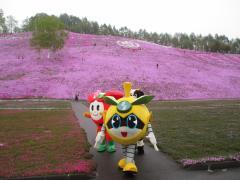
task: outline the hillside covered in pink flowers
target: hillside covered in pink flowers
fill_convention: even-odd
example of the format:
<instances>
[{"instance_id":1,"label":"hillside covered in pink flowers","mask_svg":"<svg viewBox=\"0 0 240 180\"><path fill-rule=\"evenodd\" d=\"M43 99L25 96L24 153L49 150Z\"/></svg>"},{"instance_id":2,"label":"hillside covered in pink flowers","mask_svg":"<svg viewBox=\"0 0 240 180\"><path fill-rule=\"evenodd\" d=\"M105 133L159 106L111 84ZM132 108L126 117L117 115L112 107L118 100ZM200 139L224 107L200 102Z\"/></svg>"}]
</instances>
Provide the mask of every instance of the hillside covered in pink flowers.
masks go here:
<instances>
[{"instance_id":1,"label":"hillside covered in pink flowers","mask_svg":"<svg viewBox=\"0 0 240 180\"><path fill-rule=\"evenodd\" d=\"M0 99L13 98L35 98L39 97L50 98L62 98L66 99L73 98L77 92L81 99L86 99L87 95L92 92L97 90L122 89L122 81L129 81L133 83L134 88L140 88L147 93L155 95L157 99L207 99L230 98L240 98L240 55L200 52L166 47L143 41L111 36L102 36L70 33L63 49L57 53L51 55L50 59L47 58L47 52L43 51L40 53L30 47L29 40L31 37L31 33L23 33L19 34L0 36Z\"/></svg>"}]
</instances>

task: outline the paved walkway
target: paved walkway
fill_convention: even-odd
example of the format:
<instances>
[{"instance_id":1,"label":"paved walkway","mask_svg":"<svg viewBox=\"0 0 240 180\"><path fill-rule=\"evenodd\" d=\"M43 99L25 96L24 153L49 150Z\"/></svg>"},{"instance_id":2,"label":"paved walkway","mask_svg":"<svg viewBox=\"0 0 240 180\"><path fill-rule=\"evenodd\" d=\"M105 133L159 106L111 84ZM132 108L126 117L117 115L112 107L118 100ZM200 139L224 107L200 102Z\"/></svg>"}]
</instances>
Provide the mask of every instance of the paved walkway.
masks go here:
<instances>
[{"instance_id":1,"label":"paved walkway","mask_svg":"<svg viewBox=\"0 0 240 180\"><path fill-rule=\"evenodd\" d=\"M146 180L150 179L155 180L240 180L240 168L233 169L229 169L225 171L218 170L211 173L207 171L192 171L183 169L174 161L163 153L154 151L154 149L145 144L145 155L141 156L136 155L135 159L139 170L139 173L132 179L139 180ZM121 156L121 150L120 146L117 146L117 152L113 154L110 154L106 152L102 153L98 153L95 149L91 148L91 152L94 156L94 159L97 163L97 175L96 180L114 180L131 179L124 176L122 172L117 168L117 163ZM79 119L80 126L84 128L87 134L88 140L93 146L95 138L96 132L96 128L94 124L88 119L83 116L82 113L88 110L86 106L79 102L72 102L72 106L78 119Z\"/></svg>"}]
</instances>

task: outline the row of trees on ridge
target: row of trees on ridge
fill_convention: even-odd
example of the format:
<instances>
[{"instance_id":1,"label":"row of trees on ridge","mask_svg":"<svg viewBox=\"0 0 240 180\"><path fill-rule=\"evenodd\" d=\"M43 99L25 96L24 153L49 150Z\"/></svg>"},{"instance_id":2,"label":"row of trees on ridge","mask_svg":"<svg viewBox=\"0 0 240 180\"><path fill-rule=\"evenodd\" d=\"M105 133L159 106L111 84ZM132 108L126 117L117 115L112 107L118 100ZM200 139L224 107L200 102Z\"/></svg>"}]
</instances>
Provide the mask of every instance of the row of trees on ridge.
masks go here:
<instances>
[{"instance_id":1,"label":"row of trees on ridge","mask_svg":"<svg viewBox=\"0 0 240 180\"><path fill-rule=\"evenodd\" d=\"M90 21L86 18L80 18L75 16L69 15L65 13L60 15L59 17L53 16L48 16L53 18L60 23L61 21L61 29L64 29L73 32L89 34L106 35L120 36L125 37L137 39L144 40L156 43L162 45L194 50L213 52L230 53L240 53L240 38L230 39L224 35L220 35L216 34L214 36L210 34L206 36L198 35L192 33L189 35L185 33L176 33L173 35L166 33L147 32L145 29L141 29L138 31L133 31L126 27L116 28L115 26L103 24L99 25L97 21ZM28 31L32 31L36 30L37 19L41 19L41 17L47 17L48 15L44 13L40 13L29 18L25 19L22 27L21 27L21 31L25 32ZM3 22L3 14L0 13L0 30L5 28L5 32L7 27ZM12 29L8 24L10 30L7 32L12 32L19 31L20 29L12 26ZM53 24L53 22L49 22Z\"/></svg>"}]
</instances>

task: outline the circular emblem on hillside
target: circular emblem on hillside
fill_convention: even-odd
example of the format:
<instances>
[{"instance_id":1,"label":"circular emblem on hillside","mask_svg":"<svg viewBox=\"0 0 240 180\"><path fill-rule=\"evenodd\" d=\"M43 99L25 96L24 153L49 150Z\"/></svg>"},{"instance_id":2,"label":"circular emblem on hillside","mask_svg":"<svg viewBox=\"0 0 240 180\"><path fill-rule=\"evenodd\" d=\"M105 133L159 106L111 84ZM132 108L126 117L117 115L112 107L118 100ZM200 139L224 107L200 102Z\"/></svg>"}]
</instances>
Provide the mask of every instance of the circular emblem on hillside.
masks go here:
<instances>
[{"instance_id":1,"label":"circular emblem on hillside","mask_svg":"<svg viewBox=\"0 0 240 180\"><path fill-rule=\"evenodd\" d=\"M133 49L137 49L141 46L137 43L132 41L126 41L128 40L124 41L117 41L117 44L122 47L127 48Z\"/></svg>"}]
</instances>

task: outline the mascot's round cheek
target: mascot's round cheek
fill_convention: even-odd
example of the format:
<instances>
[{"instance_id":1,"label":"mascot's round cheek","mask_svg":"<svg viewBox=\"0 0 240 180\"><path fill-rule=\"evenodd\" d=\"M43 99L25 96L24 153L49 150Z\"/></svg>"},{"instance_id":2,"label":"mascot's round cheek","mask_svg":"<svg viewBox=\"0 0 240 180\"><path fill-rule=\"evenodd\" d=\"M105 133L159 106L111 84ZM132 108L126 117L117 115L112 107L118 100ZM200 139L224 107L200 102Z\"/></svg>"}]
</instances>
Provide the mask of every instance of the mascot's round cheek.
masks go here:
<instances>
[{"instance_id":1,"label":"mascot's round cheek","mask_svg":"<svg viewBox=\"0 0 240 180\"><path fill-rule=\"evenodd\" d=\"M104 112L104 106L102 102L99 102L95 100L95 101L91 103L89 109L91 116L92 119L95 120L100 120L102 118L102 114L100 113Z\"/></svg>"}]
</instances>

